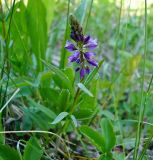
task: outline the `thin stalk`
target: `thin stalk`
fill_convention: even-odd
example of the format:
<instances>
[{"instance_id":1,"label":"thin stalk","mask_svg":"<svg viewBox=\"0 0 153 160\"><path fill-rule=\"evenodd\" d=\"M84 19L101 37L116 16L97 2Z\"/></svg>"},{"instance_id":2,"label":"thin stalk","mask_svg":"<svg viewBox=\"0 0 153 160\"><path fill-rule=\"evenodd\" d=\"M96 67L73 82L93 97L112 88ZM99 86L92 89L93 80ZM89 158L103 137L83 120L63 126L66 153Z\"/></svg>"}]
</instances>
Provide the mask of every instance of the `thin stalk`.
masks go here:
<instances>
[{"instance_id":1,"label":"thin stalk","mask_svg":"<svg viewBox=\"0 0 153 160\"><path fill-rule=\"evenodd\" d=\"M90 7L89 6L89 11L86 22L84 29L84 33L86 31L88 24L88 23L91 13L93 2L93 0L91 0Z\"/></svg>"},{"instance_id":2,"label":"thin stalk","mask_svg":"<svg viewBox=\"0 0 153 160\"><path fill-rule=\"evenodd\" d=\"M9 27L7 32L6 34L6 29L5 25L6 27L5 21L3 16L2 22L2 26L3 38L6 46L4 48L5 55L4 56L4 60L1 76L2 79L3 77L5 68L5 64L6 62L7 76L7 80L5 88L4 97L3 95L3 100L1 102L1 107L3 106L5 102L5 98L7 94L8 84L10 77L10 70L9 55L9 47L8 47L10 35L10 31L12 19L14 10L14 8L16 0L14 0L12 6L11 14L9 23ZM0 9L2 14L3 14L3 10L1 5L0 7L1 7ZM0 91L1 93L2 91L2 85Z\"/></svg>"},{"instance_id":3,"label":"thin stalk","mask_svg":"<svg viewBox=\"0 0 153 160\"><path fill-rule=\"evenodd\" d=\"M70 110L69 115L72 115L75 109L75 106L80 92L80 88L77 88L77 89L74 99L72 106ZM63 127L62 133L63 132L68 128L68 127L70 123L71 122L67 119Z\"/></svg>"},{"instance_id":4,"label":"thin stalk","mask_svg":"<svg viewBox=\"0 0 153 160\"><path fill-rule=\"evenodd\" d=\"M128 10L127 12L128 12L126 24L125 29L125 34L122 47L122 50L124 50L126 46L127 34L127 29L129 16L131 3L131 0L129 1Z\"/></svg>"},{"instance_id":5,"label":"thin stalk","mask_svg":"<svg viewBox=\"0 0 153 160\"><path fill-rule=\"evenodd\" d=\"M138 160L142 160L146 152L146 151L151 143L151 141L153 137L153 133L152 133L149 138L145 144L145 145L140 156L139 156Z\"/></svg>"},{"instance_id":6,"label":"thin stalk","mask_svg":"<svg viewBox=\"0 0 153 160\"><path fill-rule=\"evenodd\" d=\"M147 49L147 0L145 0L145 25L144 34L145 38L144 47L144 51L143 66L142 76L141 87L141 98L140 107L139 118L139 122L137 128L137 132L135 144L134 156L134 160L137 160L138 155L138 151L140 143L141 134L142 128L142 123L144 116L144 114L146 106L146 101L144 101L144 88L145 72L146 59ZM147 88L150 89L150 87Z\"/></svg>"},{"instance_id":7,"label":"thin stalk","mask_svg":"<svg viewBox=\"0 0 153 160\"><path fill-rule=\"evenodd\" d=\"M65 31L64 40L62 46L61 54L60 67L61 68L63 69L65 67L66 55L66 49L65 51L64 46L66 42L68 35L69 20L70 4L70 0L68 0L68 3L67 8L68 6L67 15L66 27Z\"/></svg>"},{"instance_id":8,"label":"thin stalk","mask_svg":"<svg viewBox=\"0 0 153 160\"><path fill-rule=\"evenodd\" d=\"M120 31L121 17L122 10L123 4L123 0L120 0L120 5L121 3L119 14L118 24L117 33L116 32L117 36L116 41L113 52L114 52L114 58L113 71L113 75L115 73L116 75L115 70L117 58L118 46L118 44Z\"/></svg>"}]
</instances>

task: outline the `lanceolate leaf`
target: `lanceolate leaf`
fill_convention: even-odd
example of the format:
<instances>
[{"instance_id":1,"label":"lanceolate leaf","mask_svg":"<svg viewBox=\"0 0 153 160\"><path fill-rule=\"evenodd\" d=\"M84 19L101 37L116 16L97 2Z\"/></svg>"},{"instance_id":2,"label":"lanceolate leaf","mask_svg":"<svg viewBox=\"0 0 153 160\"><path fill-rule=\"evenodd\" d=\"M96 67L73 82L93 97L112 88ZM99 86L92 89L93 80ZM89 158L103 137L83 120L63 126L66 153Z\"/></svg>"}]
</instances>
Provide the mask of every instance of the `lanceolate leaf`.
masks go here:
<instances>
[{"instance_id":1,"label":"lanceolate leaf","mask_svg":"<svg viewBox=\"0 0 153 160\"><path fill-rule=\"evenodd\" d=\"M78 87L85 93L91 97L93 97L93 95L82 83L78 83Z\"/></svg>"},{"instance_id":2,"label":"lanceolate leaf","mask_svg":"<svg viewBox=\"0 0 153 160\"><path fill-rule=\"evenodd\" d=\"M80 131L90 140L92 144L96 146L100 151L105 152L105 146L104 148L105 143L104 145L105 141L104 143L104 138L96 131L89 127L84 125L85 126L81 126L80 129Z\"/></svg>"},{"instance_id":3,"label":"lanceolate leaf","mask_svg":"<svg viewBox=\"0 0 153 160\"><path fill-rule=\"evenodd\" d=\"M40 146L39 142L38 141L35 137L32 137L27 143L26 147L24 151L23 159L26 160L40 160L42 156L43 152L41 147Z\"/></svg>"},{"instance_id":4,"label":"lanceolate leaf","mask_svg":"<svg viewBox=\"0 0 153 160\"><path fill-rule=\"evenodd\" d=\"M68 116L69 113L67 112L61 112L55 119L51 124L56 124L63 120L66 116Z\"/></svg>"},{"instance_id":5,"label":"lanceolate leaf","mask_svg":"<svg viewBox=\"0 0 153 160\"><path fill-rule=\"evenodd\" d=\"M102 135L104 137L105 143L105 148L107 152L111 151L111 150L114 146L116 141L115 132L114 134L113 128L111 122L106 118L104 118L102 119L100 125L101 123Z\"/></svg>"},{"instance_id":6,"label":"lanceolate leaf","mask_svg":"<svg viewBox=\"0 0 153 160\"><path fill-rule=\"evenodd\" d=\"M72 84L70 80L68 78L64 73L65 72L63 72L58 68L50 64L49 64L43 60L42 61L43 63L48 66L49 70L50 68L52 72L53 71L55 75L54 78L55 82L56 82L60 85L61 85L62 88L69 89L72 94Z\"/></svg>"},{"instance_id":7,"label":"lanceolate leaf","mask_svg":"<svg viewBox=\"0 0 153 160\"><path fill-rule=\"evenodd\" d=\"M0 143L0 158L2 158L4 160L20 160L20 158L18 152L14 149L6 145L1 145Z\"/></svg>"},{"instance_id":8,"label":"lanceolate leaf","mask_svg":"<svg viewBox=\"0 0 153 160\"><path fill-rule=\"evenodd\" d=\"M43 5L42 0L37 0L37 3L36 0L30 0L28 1L27 12L27 25L30 38L32 47L32 51L33 51L36 57L37 61L37 69L38 71L42 71L43 67L43 65L40 59L42 58L43 60L45 57L45 53L47 45L47 31L46 14L46 10L44 4Z\"/></svg>"},{"instance_id":9,"label":"lanceolate leaf","mask_svg":"<svg viewBox=\"0 0 153 160\"><path fill-rule=\"evenodd\" d=\"M74 115L72 115L70 116L75 127L77 127L78 126L77 121Z\"/></svg>"}]
</instances>

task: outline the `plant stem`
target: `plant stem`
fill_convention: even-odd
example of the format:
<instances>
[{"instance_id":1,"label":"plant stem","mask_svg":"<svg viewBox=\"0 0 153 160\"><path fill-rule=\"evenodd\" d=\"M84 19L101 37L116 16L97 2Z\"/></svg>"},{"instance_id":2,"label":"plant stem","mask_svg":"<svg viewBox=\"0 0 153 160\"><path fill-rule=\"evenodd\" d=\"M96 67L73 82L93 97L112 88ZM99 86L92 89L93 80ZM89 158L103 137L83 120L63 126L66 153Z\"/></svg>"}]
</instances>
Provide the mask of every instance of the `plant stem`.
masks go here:
<instances>
[{"instance_id":1,"label":"plant stem","mask_svg":"<svg viewBox=\"0 0 153 160\"><path fill-rule=\"evenodd\" d=\"M134 156L134 160L137 160L138 155L138 151L140 143L141 134L142 128L142 123L144 116L144 114L146 106L146 101L144 99L144 86L145 70L146 61L147 47L147 0L145 0L145 27L144 32L145 40L144 49L143 68L142 74L141 87L141 98L140 107L139 118L139 122L137 128L137 132L135 144Z\"/></svg>"},{"instance_id":2,"label":"plant stem","mask_svg":"<svg viewBox=\"0 0 153 160\"><path fill-rule=\"evenodd\" d=\"M60 63L60 67L62 70L65 66L66 58L66 50L64 48L68 35L69 20L70 4L70 0L66 0L68 1L67 7L68 7L67 13L67 17L66 26L64 38L62 45L61 58Z\"/></svg>"}]
</instances>

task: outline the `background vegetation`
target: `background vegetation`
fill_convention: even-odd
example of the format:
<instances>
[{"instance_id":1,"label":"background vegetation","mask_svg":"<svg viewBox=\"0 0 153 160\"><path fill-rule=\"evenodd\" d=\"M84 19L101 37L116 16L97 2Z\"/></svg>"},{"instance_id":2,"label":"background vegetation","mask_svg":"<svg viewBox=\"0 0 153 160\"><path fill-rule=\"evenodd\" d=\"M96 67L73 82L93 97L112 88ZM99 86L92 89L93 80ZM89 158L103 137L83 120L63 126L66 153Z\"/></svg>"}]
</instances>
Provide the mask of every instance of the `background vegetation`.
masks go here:
<instances>
[{"instance_id":1,"label":"background vegetation","mask_svg":"<svg viewBox=\"0 0 153 160\"><path fill-rule=\"evenodd\" d=\"M0 109L0 160L32 160L75 159L92 159L117 160L132 159L136 160L153 158L152 148L153 124L153 103L152 99L153 95L152 88L153 54L153 5L147 4L147 0L137 0L136 7L132 7L133 2L130 0L122 0L118 1L108 0L42 0L14 1L0 0ZM96 57L99 63L99 67L92 69L92 71L80 84L79 74L75 73L75 64L74 66L68 62L69 53L64 48L66 40L70 39L70 35L69 14L74 14L84 29L84 33L98 39L98 48L96 51ZM77 88L79 88L79 94L77 94Z\"/></svg>"}]
</instances>

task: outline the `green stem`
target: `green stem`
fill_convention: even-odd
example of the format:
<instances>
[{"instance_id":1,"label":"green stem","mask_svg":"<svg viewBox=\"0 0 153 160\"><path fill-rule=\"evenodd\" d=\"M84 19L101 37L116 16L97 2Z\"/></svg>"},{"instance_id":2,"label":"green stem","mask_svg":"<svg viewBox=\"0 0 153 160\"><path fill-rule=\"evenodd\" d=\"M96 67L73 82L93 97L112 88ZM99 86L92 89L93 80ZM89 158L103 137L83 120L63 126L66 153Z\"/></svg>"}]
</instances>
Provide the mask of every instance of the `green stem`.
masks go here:
<instances>
[{"instance_id":1,"label":"green stem","mask_svg":"<svg viewBox=\"0 0 153 160\"><path fill-rule=\"evenodd\" d=\"M145 39L144 51L143 66L142 76L141 85L141 98L140 107L139 118L139 122L137 128L137 132L135 144L134 156L134 160L137 160L138 155L138 151L140 143L141 134L142 128L142 123L144 116L144 114L146 106L146 101L144 99L144 86L145 70L146 61L147 47L147 0L145 0L145 29L144 33Z\"/></svg>"},{"instance_id":2,"label":"green stem","mask_svg":"<svg viewBox=\"0 0 153 160\"><path fill-rule=\"evenodd\" d=\"M117 61L117 56L118 48L118 44L120 31L121 17L122 10L123 4L123 0L120 0L121 6L120 5L119 17L118 22L117 35L116 41L113 52L114 52L114 58L113 71L113 76L116 74L115 69Z\"/></svg>"},{"instance_id":3,"label":"green stem","mask_svg":"<svg viewBox=\"0 0 153 160\"><path fill-rule=\"evenodd\" d=\"M91 13L93 2L93 0L91 0L89 11L86 22L84 29L84 31L85 33L88 25L88 23Z\"/></svg>"},{"instance_id":4,"label":"green stem","mask_svg":"<svg viewBox=\"0 0 153 160\"><path fill-rule=\"evenodd\" d=\"M66 27L65 31L64 40L62 45L61 58L60 63L60 67L62 70L65 66L66 58L66 50L64 48L68 35L69 20L70 4L70 0L68 0L68 4L67 8L68 6L67 15Z\"/></svg>"}]
</instances>

